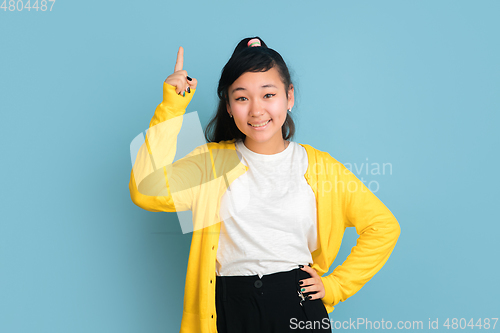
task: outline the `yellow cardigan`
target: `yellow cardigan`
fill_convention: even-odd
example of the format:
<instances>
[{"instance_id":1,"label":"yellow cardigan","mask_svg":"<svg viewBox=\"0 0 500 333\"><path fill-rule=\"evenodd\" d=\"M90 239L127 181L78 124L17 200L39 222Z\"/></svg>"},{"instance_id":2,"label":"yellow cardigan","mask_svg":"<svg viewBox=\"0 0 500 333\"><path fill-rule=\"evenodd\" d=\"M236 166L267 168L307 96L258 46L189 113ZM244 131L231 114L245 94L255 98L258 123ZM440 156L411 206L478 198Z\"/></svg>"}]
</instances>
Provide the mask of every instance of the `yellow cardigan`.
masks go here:
<instances>
[{"instance_id":1,"label":"yellow cardigan","mask_svg":"<svg viewBox=\"0 0 500 333\"><path fill-rule=\"evenodd\" d=\"M187 106L195 93L194 89L183 97L175 93L175 87L164 82L163 89L163 101L158 106L152 119L145 143L138 154L131 174L129 186L132 201L138 206L151 212L169 212L193 210L193 232L186 277L181 333L217 333L215 300L216 262L220 228L219 209L220 199L231 182L249 169L236 158L234 140L209 143L201 146L171 165L176 150L177 136ZM313 261L312 266L321 277L326 293L322 300L329 314L335 305L353 295L380 270L390 256L400 234L400 226L391 211L349 170L326 152L320 151L306 144L300 144L306 149L309 165L305 177L316 197L318 236L319 247L312 254ZM359 237L349 256L327 276L323 276L329 269L339 250L346 227L355 227ZM160 150L163 155L154 159L161 162L156 173L138 165L153 156ZM158 130L156 139L152 127L171 119L169 131ZM157 175L142 180L138 189L133 171ZM172 192L173 183L177 190ZM172 125L177 129L172 131Z\"/></svg>"}]
</instances>

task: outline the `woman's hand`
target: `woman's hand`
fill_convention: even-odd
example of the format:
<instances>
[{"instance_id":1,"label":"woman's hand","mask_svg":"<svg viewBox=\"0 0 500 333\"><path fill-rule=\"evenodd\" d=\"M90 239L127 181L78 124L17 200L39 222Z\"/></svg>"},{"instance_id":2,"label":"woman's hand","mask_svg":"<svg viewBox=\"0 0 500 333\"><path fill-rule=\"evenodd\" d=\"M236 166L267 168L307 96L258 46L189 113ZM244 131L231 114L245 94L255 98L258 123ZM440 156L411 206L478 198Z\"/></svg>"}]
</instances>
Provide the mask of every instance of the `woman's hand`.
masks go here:
<instances>
[{"instance_id":1,"label":"woman's hand","mask_svg":"<svg viewBox=\"0 0 500 333\"><path fill-rule=\"evenodd\" d=\"M326 293L321 278L317 272L312 267L308 266L301 267L301 269L309 273L312 277L298 281L304 282L300 286L301 290L302 288L306 289L301 293L306 293L317 292L308 296L310 300L320 299L324 297Z\"/></svg>"},{"instance_id":2,"label":"woman's hand","mask_svg":"<svg viewBox=\"0 0 500 333\"><path fill-rule=\"evenodd\" d=\"M178 51L176 62L174 69L174 73L170 75L166 78L165 83L169 84L176 87L176 93L180 94L184 91L189 92L188 88L192 89L196 89L197 81L194 77L190 80L187 79L188 75L186 70L183 70L183 55L184 51L181 45Z\"/></svg>"}]
</instances>

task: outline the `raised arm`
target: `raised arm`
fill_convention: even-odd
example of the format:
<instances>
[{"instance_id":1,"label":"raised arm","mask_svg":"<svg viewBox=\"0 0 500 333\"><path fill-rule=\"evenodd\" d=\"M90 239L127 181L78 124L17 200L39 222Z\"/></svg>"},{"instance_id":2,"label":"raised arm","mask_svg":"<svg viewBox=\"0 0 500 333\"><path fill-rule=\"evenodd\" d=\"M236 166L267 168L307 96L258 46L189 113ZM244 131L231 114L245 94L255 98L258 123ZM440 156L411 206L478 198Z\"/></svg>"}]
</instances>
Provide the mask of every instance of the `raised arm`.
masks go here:
<instances>
[{"instance_id":1,"label":"raised arm","mask_svg":"<svg viewBox=\"0 0 500 333\"><path fill-rule=\"evenodd\" d=\"M193 78L188 79L187 71L183 70L183 48L180 46L173 74L167 77L163 85L163 99L156 109L145 138L137 153L131 173L129 184L129 188L132 201L138 206L146 210L156 212L164 211L169 212L189 210L192 198L187 182L196 177L190 177L196 168L190 160L180 160L174 163L178 168L172 168L177 146L177 136L182 126L183 116L196 90L197 80ZM176 193L172 195L171 187L175 187ZM185 186L184 190L178 189Z\"/></svg>"}]
</instances>

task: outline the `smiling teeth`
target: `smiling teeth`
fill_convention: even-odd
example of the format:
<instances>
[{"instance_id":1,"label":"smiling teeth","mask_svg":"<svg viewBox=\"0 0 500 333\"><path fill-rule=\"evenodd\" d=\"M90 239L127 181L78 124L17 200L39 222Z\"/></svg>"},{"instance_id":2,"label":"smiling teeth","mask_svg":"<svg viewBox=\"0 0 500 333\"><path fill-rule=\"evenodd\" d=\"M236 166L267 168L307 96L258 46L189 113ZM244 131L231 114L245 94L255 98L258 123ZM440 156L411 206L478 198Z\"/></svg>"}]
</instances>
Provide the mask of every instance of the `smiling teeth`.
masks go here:
<instances>
[{"instance_id":1,"label":"smiling teeth","mask_svg":"<svg viewBox=\"0 0 500 333\"><path fill-rule=\"evenodd\" d=\"M269 120L266 122L261 124L255 125L249 124L254 127L259 127L264 126L271 120Z\"/></svg>"}]
</instances>

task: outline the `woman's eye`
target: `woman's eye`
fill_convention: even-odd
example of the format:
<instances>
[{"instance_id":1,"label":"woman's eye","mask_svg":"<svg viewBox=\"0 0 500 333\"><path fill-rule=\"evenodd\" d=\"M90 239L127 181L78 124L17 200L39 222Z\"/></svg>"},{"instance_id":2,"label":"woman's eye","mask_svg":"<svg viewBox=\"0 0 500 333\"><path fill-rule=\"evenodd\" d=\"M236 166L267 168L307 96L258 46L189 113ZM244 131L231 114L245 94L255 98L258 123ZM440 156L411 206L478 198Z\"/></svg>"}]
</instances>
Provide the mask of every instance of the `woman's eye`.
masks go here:
<instances>
[{"instance_id":1,"label":"woman's eye","mask_svg":"<svg viewBox=\"0 0 500 333\"><path fill-rule=\"evenodd\" d=\"M237 101L241 100L241 102L243 98L246 99L246 97L240 97L236 99ZM273 94L269 93L264 96L272 95L271 96L271 97L276 95L277 94Z\"/></svg>"}]
</instances>

